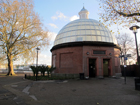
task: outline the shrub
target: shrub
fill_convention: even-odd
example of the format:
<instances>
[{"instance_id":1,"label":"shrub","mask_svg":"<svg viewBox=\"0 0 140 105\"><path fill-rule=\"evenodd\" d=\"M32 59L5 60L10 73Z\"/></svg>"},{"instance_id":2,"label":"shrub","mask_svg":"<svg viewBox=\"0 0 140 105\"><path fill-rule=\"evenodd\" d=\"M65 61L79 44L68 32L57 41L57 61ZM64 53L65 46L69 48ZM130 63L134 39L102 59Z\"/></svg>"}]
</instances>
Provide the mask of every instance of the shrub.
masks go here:
<instances>
[{"instance_id":1,"label":"shrub","mask_svg":"<svg viewBox=\"0 0 140 105\"><path fill-rule=\"evenodd\" d=\"M45 72L48 71L48 66L41 65L43 66L40 67L41 75L44 76L45 76Z\"/></svg>"},{"instance_id":2,"label":"shrub","mask_svg":"<svg viewBox=\"0 0 140 105\"><path fill-rule=\"evenodd\" d=\"M52 66L50 68L49 66L47 72L49 78L50 73L51 75L52 73L52 72L57 68Z\"/></svg>"},{"instance_id":3,"label":"shrub","mask_svg":"<svg viewBox=\"0 0 140 105\"><path fill-rule=\"evenodd\" d=\"M35 76L36 72L36 66L30 66L31 69L33 73L33 76Z\"/></svg>"}]
</instances>

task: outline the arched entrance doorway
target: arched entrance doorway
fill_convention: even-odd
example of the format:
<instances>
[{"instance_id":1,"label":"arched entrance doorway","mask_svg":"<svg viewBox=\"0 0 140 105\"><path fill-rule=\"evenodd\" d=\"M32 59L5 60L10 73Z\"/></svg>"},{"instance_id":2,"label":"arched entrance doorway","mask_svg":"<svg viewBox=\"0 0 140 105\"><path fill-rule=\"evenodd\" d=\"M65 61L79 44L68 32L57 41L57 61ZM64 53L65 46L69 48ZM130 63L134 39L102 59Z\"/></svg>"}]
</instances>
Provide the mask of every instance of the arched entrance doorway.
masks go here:
<instances>
[{"instance_id":1,"label":"arched entrance doorway","mask_svg":"<svg viewBox=\"0 0 140 105\"><path fill-rule=\"evenodd\" d=\"M96 75L96 59L89 59L89 77L95 77Z\"/></svg>"},{"instance_id":2,"label":"arched entrance doorway","mask_svg":"<svg viewBox=\"0 0 140 105\"><path fill-rule=\"evenodd\" d=\"M111 60L107 59L103 59L103 76L106 77L110 76L111 70L109 61Z\"/></svg>"}]
</instances>

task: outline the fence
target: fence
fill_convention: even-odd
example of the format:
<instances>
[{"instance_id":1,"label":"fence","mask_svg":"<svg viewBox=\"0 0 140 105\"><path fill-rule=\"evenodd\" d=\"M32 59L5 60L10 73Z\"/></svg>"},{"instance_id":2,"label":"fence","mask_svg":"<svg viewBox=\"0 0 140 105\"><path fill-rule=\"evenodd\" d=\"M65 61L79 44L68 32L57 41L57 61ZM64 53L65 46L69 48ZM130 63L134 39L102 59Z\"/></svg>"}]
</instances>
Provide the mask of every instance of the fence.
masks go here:
<instances>
[{"instance_id":1,"label":"fence","mask_svg":"<svg viewBox=\"0 0 140 105\"><path fill-rule=\"evenodd\" d=\"M40 73L42 72L38 72L38 73L37 77L35 73L35 75L31 74L25 74L25 78L27 79L34 80L61 80L70 79L74 79L79 78L79 74L63 74L53 73L48 76L48 75L46 72L44 76Z\"/></svg>"},{"instance_id":2,"label":"fence","mask_svg":"<svg viewBox=\"0 0 140 105\"><path fill-rule=\"evenodd\" d=\"M125 76L126 73L126 76L135 77L140 77L140 65L127 65L127 68L126 66L124 70L124 66L122 64L121 67L122 76ZM125 69L125 73L124 71Z\"/></svg>"}]
</instances>

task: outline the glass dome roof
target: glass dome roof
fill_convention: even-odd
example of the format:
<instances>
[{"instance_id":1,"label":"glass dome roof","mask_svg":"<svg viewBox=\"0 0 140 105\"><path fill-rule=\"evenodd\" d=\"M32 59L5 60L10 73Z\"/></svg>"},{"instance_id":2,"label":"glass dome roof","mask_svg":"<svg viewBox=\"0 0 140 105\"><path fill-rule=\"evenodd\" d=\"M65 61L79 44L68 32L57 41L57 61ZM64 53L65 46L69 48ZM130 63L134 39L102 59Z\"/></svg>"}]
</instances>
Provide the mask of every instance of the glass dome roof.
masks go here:
<instances>
[{"instance_id":1,"label":"glass dome roof","mask_svg":"<svg viewBox=\"0 0 140 105\"><path fill-rule=\"evenodd\" d=\"M88 19L88 15L89 13L83 6L83 8L79 13L80 19L78 19L69 23L66 25L61 29L56 37L55 42L54 40L54 45L63 44L61 43L76 42L80 42L84 41L89 42L87 41L93 42L91 41L96 42L107 42L117 44L117 40L116 40L115 36L111 35L110 31L106 28L99 22L95 20L91 19Z\"/></svg>"},{"instance_id":2,"label":"glass dome roof","mask_svg":"<svg viewBox=\"0 0 140 105\"><path fill-rule=\"evenodd\" d=\"M57 36L56 37L54 44L55 45L61 44L64 43L72 42L87 41L105 42L107 42L117 44L117 41L114 35L111 35L110 31L102 25L102 24L95 20L91 19L79 19L74 21L73 21L64 26L59 32Z\"/></svg>"}]
</instances>

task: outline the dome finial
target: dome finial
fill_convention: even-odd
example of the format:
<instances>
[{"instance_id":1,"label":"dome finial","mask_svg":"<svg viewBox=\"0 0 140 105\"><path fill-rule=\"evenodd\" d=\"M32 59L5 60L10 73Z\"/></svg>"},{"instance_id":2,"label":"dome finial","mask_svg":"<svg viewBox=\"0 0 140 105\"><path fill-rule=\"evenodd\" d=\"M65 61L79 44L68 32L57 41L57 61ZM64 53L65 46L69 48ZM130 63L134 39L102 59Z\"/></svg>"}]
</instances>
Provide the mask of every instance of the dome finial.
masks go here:
<instances>
[{"instance_id":1,"label":"dome finial","mask_svg":"<svg viewBox=\"0 0 140 105\"><path fill-rule=\"evenodd\" d=\"M83 7L79 13L80 19L88 19L89 12L85 9L84 4L83 2Z\"/></svg>"},{"instance_id":2,"label":"dome finial","mask_svg":"<svg viewBox=\"0 0 140 105\"><path fill-rule=\"evenodd\" d=\"M83 4L83 9L85 9L86 10L84 6L84 2Z\"/></svg>"}]
</instances>

